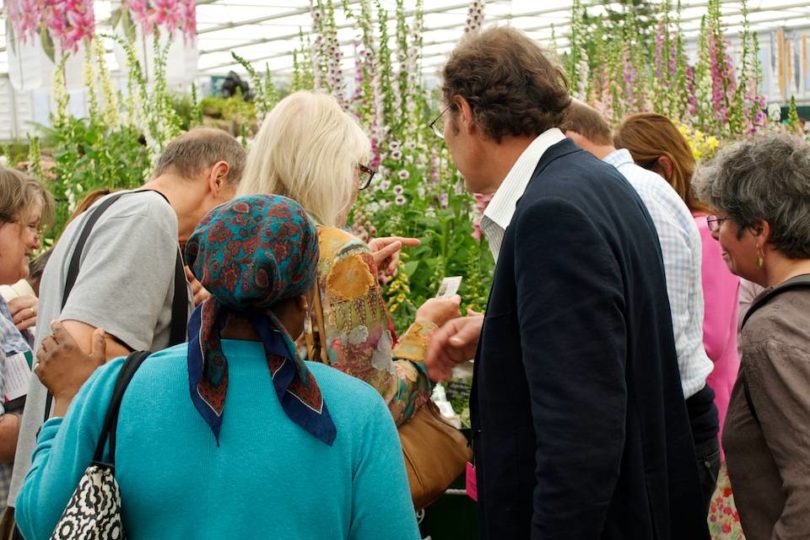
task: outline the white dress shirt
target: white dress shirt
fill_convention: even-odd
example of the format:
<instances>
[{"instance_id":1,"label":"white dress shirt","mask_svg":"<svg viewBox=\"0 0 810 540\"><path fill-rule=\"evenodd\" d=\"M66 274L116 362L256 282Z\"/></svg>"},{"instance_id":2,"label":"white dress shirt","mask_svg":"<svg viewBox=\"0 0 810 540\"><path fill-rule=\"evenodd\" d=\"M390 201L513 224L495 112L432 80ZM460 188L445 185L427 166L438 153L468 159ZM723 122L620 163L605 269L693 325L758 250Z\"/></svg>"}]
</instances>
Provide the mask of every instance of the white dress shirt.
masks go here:
<instances>
[{"instance_id":1,"label":"white dress shirt","mask_svg":"<svg viewBox=\"0 0 810 540\"><path fill-rule=\"evenodd\" d=\"M505 231L511 221L515 211L516 204L525 191L541 157L552 146L565 139L564 133L556 128L551 128L535 138L519 157L497 190L483 214L480 224L482 230L486 236L493 256L497 262Z\"/></svg>"},{"instance_id":2,"label":"white dress shirt","mask_svg":"<svg viewBox=\"0 0 810 540\"><path fill-rule=\"evenodd\" d=\"M704 305L701 274L702 248L700 234L689 209L671 185L659 175L635 164L629 151L622 149L610 153L603 161L612 165L625 177L637 192L648 211L656 228L662 252L680 374L685 399L689 398L705 386L707 377L713 369L713 364L706 354L703 342L703 323Z\"/></svg>"}]
</instances>

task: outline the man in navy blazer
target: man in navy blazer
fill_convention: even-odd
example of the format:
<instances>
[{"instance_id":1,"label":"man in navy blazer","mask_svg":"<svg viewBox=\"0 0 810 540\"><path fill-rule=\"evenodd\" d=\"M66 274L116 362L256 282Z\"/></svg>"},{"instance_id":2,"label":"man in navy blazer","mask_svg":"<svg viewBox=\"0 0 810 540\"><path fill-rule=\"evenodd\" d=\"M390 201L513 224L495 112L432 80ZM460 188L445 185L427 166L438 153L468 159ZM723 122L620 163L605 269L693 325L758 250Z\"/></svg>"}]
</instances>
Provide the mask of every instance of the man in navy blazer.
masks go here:
<instances>
[{"instance_id":1,"label":"man in navy blazer","mask_svg":"<svg viewBox=\"0 0 810 540\"><path fill-rule=\"evenodd\" d=\"M495 28L466 38L451 55L443 71L443 136L470 192L495 194L480 223L497 262L486 315L452 320L434 335L426 362L433 379L447 378L454 364L475 355L475 372L471 402L480 528L483 539L658 539L691 540L708 538L693 445L680 380L660 246L650 217L633 188L613 167L574 146L557 128L570 101L564 75L531 39L511 28Z\"/></svg>"}]
</instances>

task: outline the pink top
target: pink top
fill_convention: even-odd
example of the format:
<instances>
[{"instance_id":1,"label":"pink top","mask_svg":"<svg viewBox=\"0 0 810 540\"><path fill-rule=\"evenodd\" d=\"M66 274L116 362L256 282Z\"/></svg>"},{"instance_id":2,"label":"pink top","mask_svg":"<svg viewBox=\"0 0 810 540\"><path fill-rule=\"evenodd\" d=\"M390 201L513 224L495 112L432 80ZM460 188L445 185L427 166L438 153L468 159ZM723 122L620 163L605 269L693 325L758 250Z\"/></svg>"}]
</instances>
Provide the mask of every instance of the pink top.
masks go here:
<instances>
[{"instance_id":1,"label":"pink top","mask_svg":"<svg viewBox=\"0 0 810 540\"><path fill-rule=\"evenodd\" d=\"M707 379L707 383L715 393L715 403L718 410L720 430L721 435L732 390L735 383L740 363L737 347L738 295L740 281L738 277L730 272L723 258L720 245L712 236L705 218L705 214L695 213L695 219L702 239L702 277L704 304L703 342L707 354L714 364L714 369Z\"/></svg>"}]
</instances>

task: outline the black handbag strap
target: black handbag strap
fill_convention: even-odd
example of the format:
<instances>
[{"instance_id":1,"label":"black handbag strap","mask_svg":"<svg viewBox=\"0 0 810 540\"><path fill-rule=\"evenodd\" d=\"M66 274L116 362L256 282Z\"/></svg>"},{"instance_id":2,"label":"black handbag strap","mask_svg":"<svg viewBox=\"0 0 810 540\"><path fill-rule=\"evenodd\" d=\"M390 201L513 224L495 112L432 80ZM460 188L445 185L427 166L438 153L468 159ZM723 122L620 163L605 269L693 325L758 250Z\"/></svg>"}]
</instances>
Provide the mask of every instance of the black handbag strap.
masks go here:
<instances>
[{"instance_id":1,"label":"black handbag strap","mask_svg":"<svg viewBox=\"0 0 810 540\"><path fill-rule=\"evenodd\" d=\"M762 293L754 299L744 317L741 327L742 329L755 311L756 311L768 303L775 297L784 292L800 288L810 288L810 274L803 274L792 278ZM746 401L754 419L759 425L760 421L752 400L748 383L744 372L741 372L741 380Z\"/></svg>"},{"instance_id":2,"label":"black handbag strap","mask_svg":"<svg viewBox=\"0 0 810 540\"><path fill-rule=\"evenodd\" d=\"M115 458L116 433L120 407L125 391L137 370L150 354L148 351L135 351L128 356L122 366L115 384L109 407L106 413L94 456L93 461L97 463L106 463L114 466ZM104 449L109 441L109 459L104 462Z\"/></svg>"},{"instance_id":3,"label":"black handbag strap","mask_svg":"<svg viewBox=\"0 0 810 540\"><path fill-rule=\"evenodd\" d=\"M152 191L156 193L169 203L168 199L160 192L153 190L137 190L133 191L116 193L105 198L91 213L84 224L73 251L68 268L60 311L64 309L70 293L78 278L83 250L96 223L105 211L121 197L133 193ZM182 255L178 246L175 266L174 289L169 347L185 342L188 317L188 295ZM43 421L49 420L53 397L49 391L46 396L46 401Z\"/></svg>"},{"instance_id":4,"label":"black handbag strap","mask_svg":"<svg viewBox=\"0 0 810 540\"><path fill-rule=\"evenodd\" d=\"M183 257L178 246L175 266L174 287L174 294L172 306L172 317L171 319L169 347L183 343L187 340L188 306L188 292Z\"/></svg>"}]
</instances>

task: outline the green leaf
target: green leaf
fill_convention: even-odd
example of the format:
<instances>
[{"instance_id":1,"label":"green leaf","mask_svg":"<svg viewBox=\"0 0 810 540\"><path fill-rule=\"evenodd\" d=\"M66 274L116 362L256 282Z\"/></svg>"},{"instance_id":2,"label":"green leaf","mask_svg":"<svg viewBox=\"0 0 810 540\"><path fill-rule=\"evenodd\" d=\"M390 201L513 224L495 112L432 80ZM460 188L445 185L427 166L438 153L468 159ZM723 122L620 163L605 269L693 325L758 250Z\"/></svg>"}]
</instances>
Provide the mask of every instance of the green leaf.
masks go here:
<instances>
[{"instance_id":1,"label":"green leaf","mask_svg":"<svg viewBox=\"0 0 810 540\"><path fill-rule=\"evenodd\" d=\"M10 17L6 17L6 33L8 44L12 52L16 54L16 39L13 26L11 23Z\"/></svg>"},{"instance_id":2,"label":"green leaf","mask_svg":"<svg viewBox=\"0 0 810 540\"><path fill-rule=\"evenodd\" d=\"M55 45L51 36L46 26L41 24L39 33L43 50L48 57L52 63L56 63L55 60Z\"/></svg>"},{"instance_id":3,"label":"green leaf","mask_svg":"<svg viewBox=\"0 0 810 540\"><path fill-rule=\"evenodd\" d=\"M129 10L123 10L121 20L125 36L130 43L134 43L137 37L137 33L135 25L131 17Z\"/></svg>"},{"instance_id":4,"label":"green leaf","mask_svg":"<svg viewBox=\"0 0 810 540\"><path fill-rule=\"evenodd\" d=\"M415 272L419 264L419 260L415 261L409 261L403 265L402 271L405 275L410 276Z\"/></svg>"},{"instance_id":5,"label":"green leaf","mask_svg":"<svg viewBox=\"0 0 810 540\"><path fill-rule=\"evenodd\" d=\"M112 28L115 28L121 20L123 14L123 10L120 6L112 12L110 18L110 24ZM127 12L128 14L128 9Z\"/></svg>"}]
</instances>

